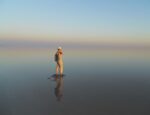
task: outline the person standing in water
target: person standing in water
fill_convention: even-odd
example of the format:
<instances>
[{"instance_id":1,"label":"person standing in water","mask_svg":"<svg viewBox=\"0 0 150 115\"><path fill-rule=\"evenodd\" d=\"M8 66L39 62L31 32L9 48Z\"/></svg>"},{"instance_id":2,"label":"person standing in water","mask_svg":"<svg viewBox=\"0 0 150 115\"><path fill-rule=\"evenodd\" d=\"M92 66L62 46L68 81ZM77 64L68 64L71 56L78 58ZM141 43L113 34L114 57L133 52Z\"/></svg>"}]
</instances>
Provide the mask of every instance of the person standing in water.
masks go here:
<instances>
[{"instance_id":1,"label":"person standing in water","mask_svg":"<svg viewBox=\"0 0 150 115\"><path fill-rule=\"evenodd\" d=\"M57 76L59 72L61 76L62 74L63 76L63 60L62 55L63 57L63 52L61 47L58 47L57 52L56 51L55 55L56 69L56 74Z\"/></svg>"}]
</instances>

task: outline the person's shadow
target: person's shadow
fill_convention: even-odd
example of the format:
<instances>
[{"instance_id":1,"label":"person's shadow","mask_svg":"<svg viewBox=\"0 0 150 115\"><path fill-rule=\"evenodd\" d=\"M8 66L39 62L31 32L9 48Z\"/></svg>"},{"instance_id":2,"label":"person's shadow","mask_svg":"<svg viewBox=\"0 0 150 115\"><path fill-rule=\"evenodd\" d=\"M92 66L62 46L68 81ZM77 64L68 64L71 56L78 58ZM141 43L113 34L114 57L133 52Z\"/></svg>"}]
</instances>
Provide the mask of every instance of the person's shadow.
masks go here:
<instances>
[{"instance_id":1,"label":"person's shadow","mask_svg":"<svg viewBox=\"0 0 150 115\"><path fill-rule=\"evenodd\" d=\"M56 86L54 92L57 99L57 101L62 101L63 95L63 81L64 83L63 78L62 76L56 76L56 80L55 78L56 82Z\"/></svg>"}]
</instances>

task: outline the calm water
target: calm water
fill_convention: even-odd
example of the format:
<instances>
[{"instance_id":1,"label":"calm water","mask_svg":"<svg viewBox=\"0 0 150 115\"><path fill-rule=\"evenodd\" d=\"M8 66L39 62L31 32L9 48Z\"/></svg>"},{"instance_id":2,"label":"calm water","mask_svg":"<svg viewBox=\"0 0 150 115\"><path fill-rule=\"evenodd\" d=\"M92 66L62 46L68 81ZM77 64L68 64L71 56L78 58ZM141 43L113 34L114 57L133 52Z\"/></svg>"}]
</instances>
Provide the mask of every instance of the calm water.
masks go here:
<instances>
[{"instance_id":1,"label":"calm water","mask_svg":"<svg viewBox=\"0 0 150 115\"><path fill-rule=\"evenodd\" d=\"M149 51L142 51L100 50L94 51L90 50L70 50L64 49L64 61L65 65L64 72L67 75L62 78L55 79L55 78L51 76L55 73L55 63L53 57L55 50L45 49L1 49L0 52L0 97L0 115L85 115L83 114L89 115L93 114L94 115L149 115L150 113L149 106L150 108L150 56Z\"/></svg>"}]
</instances>

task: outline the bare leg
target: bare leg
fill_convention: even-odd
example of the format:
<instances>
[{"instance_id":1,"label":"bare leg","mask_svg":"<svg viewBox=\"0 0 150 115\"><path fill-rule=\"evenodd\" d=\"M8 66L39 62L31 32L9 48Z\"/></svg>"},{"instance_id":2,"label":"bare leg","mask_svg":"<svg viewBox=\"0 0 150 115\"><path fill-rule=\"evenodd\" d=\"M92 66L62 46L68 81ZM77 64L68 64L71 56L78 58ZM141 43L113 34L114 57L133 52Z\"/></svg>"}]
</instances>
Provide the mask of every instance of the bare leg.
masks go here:
<instances>
[{"instance_id":1,"label":"bare leg","mask_svg":"<svg viewBox=\"0 0 150 115\"><path fill-rule=\"evenodd\" d=\"M59 67L58 63L57 65L56 63L56 75L58 75Z\"/></svg>"},{"instance_id":2,"label":"bare leg","mask_svg":"<svg viewBox=\"0 0 150 115\"><path fill-rule=\"evenodd\" d=\"M63 75L63 64L60 64L60 75Z\"/></svg>"}]
</instances>

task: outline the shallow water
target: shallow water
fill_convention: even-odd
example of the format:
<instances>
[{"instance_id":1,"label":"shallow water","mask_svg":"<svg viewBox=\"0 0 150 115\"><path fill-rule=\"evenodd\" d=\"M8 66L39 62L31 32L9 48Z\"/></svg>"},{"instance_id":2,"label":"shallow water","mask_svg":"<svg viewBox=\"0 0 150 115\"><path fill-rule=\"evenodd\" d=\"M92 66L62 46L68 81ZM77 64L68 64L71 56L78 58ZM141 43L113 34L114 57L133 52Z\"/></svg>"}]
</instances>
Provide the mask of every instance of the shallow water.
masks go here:
<instances>
[{"instance_id":1,"label":"shallow water","mask_svg":"<svg viewBox=\"0 0 150 115\"><path fill-rule=\"evenodd\" d=\"M0 89L1 93L0 98L0 115L79 115L84 115L82 114L91 115L91 114L98 115L150 115L149 105L150 107L150 56L149 51L136 51L114 50L98 50L94 51L89 49L90 50L72 50L64 49L64 71L65 75L63 78L59 78L51 77L55 72L55 64L53 56L56 50L53 49L1 49L0 66Z\"/></svg>"}]
</instances>

